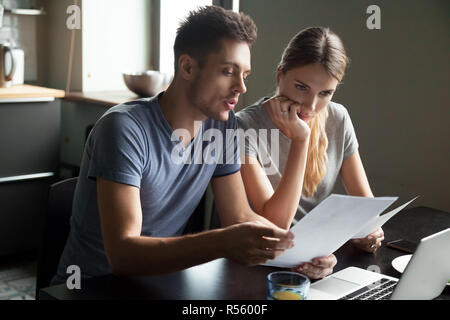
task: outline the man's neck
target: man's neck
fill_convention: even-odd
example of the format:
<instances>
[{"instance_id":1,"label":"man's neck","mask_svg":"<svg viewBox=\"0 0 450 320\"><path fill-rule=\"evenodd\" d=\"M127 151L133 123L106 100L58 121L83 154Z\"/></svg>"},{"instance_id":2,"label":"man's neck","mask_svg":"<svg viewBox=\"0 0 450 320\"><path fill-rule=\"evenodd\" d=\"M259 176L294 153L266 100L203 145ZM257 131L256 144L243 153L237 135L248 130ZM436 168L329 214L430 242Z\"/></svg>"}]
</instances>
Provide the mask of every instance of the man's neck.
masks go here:
<instances>
[{"instance_id":1,"label":"man's neck","mask_svg":"<svg viewBox=\"0 0 450 320\"><path fill-rule=\"evenodd\" d=\"M199 131L200 126L195 126L195 121L202 122L207 118L192 105L187 98L185 90L179 87L174 81L159 99L159 103L161 107L164 116L173 130L184 129L188 131L190 135L183 135L181 140L186 147Z\"/></svg>"}]
</instances>

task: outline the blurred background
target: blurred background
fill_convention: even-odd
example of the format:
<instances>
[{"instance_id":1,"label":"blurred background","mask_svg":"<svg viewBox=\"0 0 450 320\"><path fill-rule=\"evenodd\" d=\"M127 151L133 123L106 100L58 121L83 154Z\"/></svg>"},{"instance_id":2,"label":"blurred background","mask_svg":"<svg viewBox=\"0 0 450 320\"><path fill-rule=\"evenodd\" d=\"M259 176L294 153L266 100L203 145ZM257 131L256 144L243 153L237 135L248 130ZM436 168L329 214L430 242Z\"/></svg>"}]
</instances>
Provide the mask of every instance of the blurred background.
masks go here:
<instances>
[{"instance_id":1,"label":"blurred background","mask_svg":"<svg viewBox=\"0 0 450 320\"><path fill-rule=\"evenodd\" d=\"M329 27L341 37L351 61L342 85L334 96L334 101L343 104L349 110L360 144L360 152L374 192L377 196L396 195L403 197L421 196L415 203L450 211L450 105L450 55L450 3L445 0L412 0L379 1L349 0L344 2L333 0L284 0L276 1L238 0L239 10L252 16L258 27L258 40L252 50L252 73L248 83L248 92L240 100L239 109L254 102L262 96L273 93L275 85L275 70L283 50L290 38L303 28L316 25ZM173 59L172 48L176 25L188 10L212 1L158 1L136 0L131 1L87 0L80 3L82 10L82 30L76 30L70 91L103 91L126 90L120 73L129 70L154 69L169 73L173 72ZM66 0L41 0L36 7L44 7L47 14L41 17L19 17L18 28L24 32L19 34L26 51L25 78L27 82L53 88L66 89L71 31L65 27L68 15L64 10L73 2ZM84 142L84 129L105 111L101 108L86 108L84 104L63 101L61 131L61 163L79 166ZM374 3L380 7L381 29L369 30L365 24L371 14L366 13L367 8Z\"/></svg>"},{"instance_id":2,"label":"blurred background","mask_svg":"<svg viewBox=\"0 0 450 320\"><path fill-rule=\"evenodd\" d=\"M299 30L311 26L327 26L341 37L351 60L342 84L332 99L348 108L360 145L360 153L375 196L399 196L402 202L420 194L413 206L422 205L450 212L450 92L450 36L450 2L446 0L394 0L390 1L340 0L209 0L2 0L3 9L0 43L13 50L16 73L0 90L0 242L0 257L27 251L35 252L40 234L38 226L45 211L49 184L62 179L77 176L86 137L91 127L108 108L116 104L139 98L125 86L122 74L154 70L169 74L173 73L173 41L178 23L189 11L201 5L215 4L251 15L258 27L258 39L252 50L252 72L248 84L248 92L240 100L238 110L273 92L275 88L275 71L285 45ZM369 29L366 24L371 14L366 11L371 4L380 7L380 29ZM5 66L11 68L11 57L6 53ZM338 185L335 192L345 193L342 186ZM22 177L39 173L31 179Z\"/></svg>"}]
</instances>

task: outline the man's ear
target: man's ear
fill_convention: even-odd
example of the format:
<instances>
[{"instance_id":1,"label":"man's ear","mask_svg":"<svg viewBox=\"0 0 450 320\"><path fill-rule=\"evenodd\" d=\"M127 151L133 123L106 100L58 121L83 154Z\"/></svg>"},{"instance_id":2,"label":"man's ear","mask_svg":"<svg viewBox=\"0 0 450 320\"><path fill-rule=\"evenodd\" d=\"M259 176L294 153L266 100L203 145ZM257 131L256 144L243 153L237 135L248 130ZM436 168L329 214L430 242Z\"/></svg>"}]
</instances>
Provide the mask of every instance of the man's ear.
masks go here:
<instances>
[{"instance_id":1,"label":"man's ear","mask_svg":"<svg viewBox=\"0 0 450 320\"><path fill-rule=\"evenodd\" d=\"M196 70L197 64L195 60L187 54L184 54L179 57L178 62L178 69L180 74L183 79L188 80L192 79L194 76Z\"/></svg>"}]
</instances>

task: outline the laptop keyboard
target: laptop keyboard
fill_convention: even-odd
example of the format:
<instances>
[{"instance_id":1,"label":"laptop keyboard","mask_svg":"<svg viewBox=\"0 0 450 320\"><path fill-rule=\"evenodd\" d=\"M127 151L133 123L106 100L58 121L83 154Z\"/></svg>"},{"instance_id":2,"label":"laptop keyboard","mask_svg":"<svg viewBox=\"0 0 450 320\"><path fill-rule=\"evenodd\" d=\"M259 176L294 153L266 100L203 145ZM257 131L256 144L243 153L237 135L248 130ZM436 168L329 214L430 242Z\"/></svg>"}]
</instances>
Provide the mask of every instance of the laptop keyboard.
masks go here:
<instances>
[{"instance_id":1,"label":"laptop keyboard","mask_svg":"<svg viewBox=\"0 0 450 320\"><path fill-rule=\"evenodd\" d=\"M340 300L389 300L390 297L397 283L398 282L385 278L383 278L369 285L351 293L339 299Z\"/></svg>"}]
</instances>

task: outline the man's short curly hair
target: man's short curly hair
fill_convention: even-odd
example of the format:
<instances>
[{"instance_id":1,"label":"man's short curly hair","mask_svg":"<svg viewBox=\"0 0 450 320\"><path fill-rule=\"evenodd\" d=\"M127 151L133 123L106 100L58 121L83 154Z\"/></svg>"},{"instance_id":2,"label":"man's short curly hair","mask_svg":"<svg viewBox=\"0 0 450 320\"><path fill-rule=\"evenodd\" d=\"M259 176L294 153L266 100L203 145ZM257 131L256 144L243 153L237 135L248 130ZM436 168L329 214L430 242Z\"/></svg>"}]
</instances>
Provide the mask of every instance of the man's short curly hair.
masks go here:
<instances>
[{"instance_id":1,"label":"man's short curly hair","mask_svg":"<svg viewBox=\"0 0 450 320\"><path fill-rule=\"evenodd\" d=\"M178 28L174 46L175 64L175 74L178 70L178 63L179 57L183 54L187 54L195 59L201 66L208 55L220 49L219 41L225 38L245 42L250 46L256 41L257 35L257 28L253 20L247 15L243 13L238 13L215 6L206 6L190 12L188 16L181 24Z\"/></svg>"}]
</instances>

